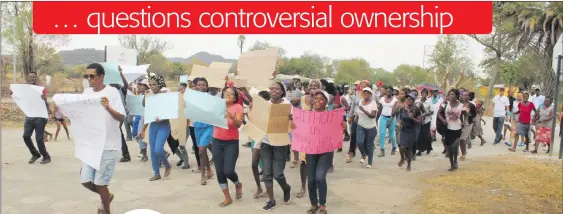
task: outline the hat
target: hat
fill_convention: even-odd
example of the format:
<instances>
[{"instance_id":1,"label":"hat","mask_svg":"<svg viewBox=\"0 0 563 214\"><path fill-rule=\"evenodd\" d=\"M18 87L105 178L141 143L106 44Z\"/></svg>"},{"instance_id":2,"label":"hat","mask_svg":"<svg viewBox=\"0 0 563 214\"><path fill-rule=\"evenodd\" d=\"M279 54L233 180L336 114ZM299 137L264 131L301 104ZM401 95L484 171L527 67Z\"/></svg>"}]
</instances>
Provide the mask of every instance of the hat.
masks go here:
<instances>
[{"instance_id":1,"label":"hat","mask_svg":"<svg viewBox=\"0 0 563 214\"><path fill-rule=\"evenodd\" d=\"M379 81L375 84L379 87L382 87L383 86L383 82L381 81Z\"/></svg>"},{"instance_id":2,"label":"hat","mask_svg":"<svg viewBox=\"0 0 563 214\"><path fill-rule=\"evenodd\" d=\"M320 94L324 94L322 95L326 98L327 102L329 98L329 95L326 91L318 89L319 90L315 90L313 94L314 95L316 95L320 93Z\"/></svg>"},{"instance_id":3,"label":"hat","mask_svg":"<svg viewBox=\"0 0 563 214\"><path fill-rule=\"evenodd\" d=\"M355 85L361 84L360 83L359 79L358 81L354 82L354 86Z\"/></svg>"},{"instance_id":4,"label":"hat","mask_svg":"<svg viewBox=\"0 0 563 214\"><path fill-rule=\"evenodd\" d=\"M371 88L367 87L366 87L362 89L362 91L366 91L371 93L372 92Z\"/></svg>"},{"instance_id":5,"label":"hat","mask_svg":"<svg viewBox=\"0 0 563 214\"><path fill-rule=\"evenodd\" d=\"M333 83L335 82L331 79L326 79L328 83Z\"/></svg>"},{"instance_id":6,"label":"hat","mask_svg":"<svg viewBox=\"0 0 563 214\"><path fill-rule=\"evenodd\" d=\"M405 86L403 87L409 89L411 88L411 87L407 85Z\"/></svg>"},{"instance_id":7,"label":"hat","mask_svg":"<svg viewBox=\"0 0 563 214\"><path fill-rule=\"evenodd\" d=\"M393 90L395 90L399 91L400 89L400 88L396 86L396 87L393 88Z\"/></svg>"},{"instance_id":8,"label":"hat","mask_svg":"<svg viewBox=\"0 0 563 214\"><path fill-rule=\"evenodd\" d=\"M343 88L349 88L349 85L347 84L345 84L344 83Z\"/></svg>"}]
</instances>

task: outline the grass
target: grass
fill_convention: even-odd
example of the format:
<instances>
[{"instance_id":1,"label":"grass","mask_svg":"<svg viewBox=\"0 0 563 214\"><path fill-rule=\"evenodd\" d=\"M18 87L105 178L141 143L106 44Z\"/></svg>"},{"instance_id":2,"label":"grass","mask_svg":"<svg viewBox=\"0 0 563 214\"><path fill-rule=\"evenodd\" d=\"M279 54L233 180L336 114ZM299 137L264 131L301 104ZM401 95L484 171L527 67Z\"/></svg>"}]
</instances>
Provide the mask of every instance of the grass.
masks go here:
<instances>
[{"instance_id":1,"label":"grass","mask_svg":"<svg viewBox=\"0 0 563 214\"><path fill-rule=\"evenodd\" d=\"M423 182L429 185L428 190L422 196L422 204L428 213L547 213L563 213L563 177L561 164L555 164L523 157L503 156L502 157L479 161L466 162L457 172L443 174L435 177L425 178Z\"/></svg>"}]
</instances>

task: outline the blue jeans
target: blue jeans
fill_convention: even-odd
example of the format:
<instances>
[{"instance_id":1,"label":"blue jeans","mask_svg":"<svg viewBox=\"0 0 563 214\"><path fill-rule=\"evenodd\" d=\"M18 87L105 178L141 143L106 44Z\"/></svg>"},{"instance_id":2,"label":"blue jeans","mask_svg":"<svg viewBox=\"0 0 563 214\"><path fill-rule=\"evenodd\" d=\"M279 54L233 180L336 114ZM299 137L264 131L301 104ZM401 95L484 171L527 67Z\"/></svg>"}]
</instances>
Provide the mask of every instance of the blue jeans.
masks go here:
<instances>
[{"instance_id":1,"label":"blue jeans","mask_svg":"<svg viewBox=\"0 0 563 214\"><path fill-rule=\"evenodd\" d=\"M397 146L395 136L396 138L395 129L395 125L396 121L394 118L388 117L382 115L380 118L379 125L380 129L379 130L379 135L380 135L379 139L380 149L384 149L385 147L385 142L386 126L388 121L391 120L391 122L388 130L389 138L391 141L393 150L394 148L395 150Z\"/></svg>"},{"instance_id":2,"label":"blue jeans","mask_svg":"<svg viewBox=\"0 0 563 214\"><path fill-rule=\"evenodd\" d=\"M132 133L133 137L134 137L138 136L138 132L144 128L144 118L141 116L135 116L133 123ZM139 139L135 138L139 145L139 148L142 149L146 149L147 145L144 139Z\"/></svg>"},{"instance_id":3,"label":"blue jeans","mask_svg":"<svg viewBox=\"0 0 563 214\"><path fill-rule=\"evenodd\" d=\"M327 189L327 185L326 176L328 172L329 168L331 168L334 156L334 152L327 152L329 153L317 154L306 154L307 169L308 189L310 201L312 205L317 206L317 204L326 205Z\"/></svg>"},{"instance_id":4,"label":"blue jeans","mask_svg":"<svg viewBox=\"0 0 563 214\"><path fill-rule=\"evenodd\" d=\"M362 158L366 156L368 157L368 165L372 165L374 153L374 144L375 138L377 135L377 129L378 128L374 127L370 129L367 129L359 125L358 125L356 129L356 139L357 145L362 155Z\"/></svg>"},{"instance_id":5,"label":"blue jeans","mask_svg":"<svg viewBox=\"0 0 563 214\"><path fill-rule=\"evenodd\" d=\"M493 121L493 125L495 130L496 136L495 134L495 139L494 143L500 143L500 142L502 138L502 132L504 125L504 117L494 117Z\"/></svg>"},{"instance_id":6,"label":"blue jeans","mask_svg":"<svg viewBox=\"0 0 563 214\"><path fill-rule=\"evenodd\" d=\"M166 168L170 168L170 164L168 161L164 152L164 145L167 139L170 134L171 130L170 124L168 120L161 122L151 122L149 129L149 138L150 150L151 162L153 170L155 175L160 175L159 168L160 162L162 162Z\"/></svg>"}]
</instances>

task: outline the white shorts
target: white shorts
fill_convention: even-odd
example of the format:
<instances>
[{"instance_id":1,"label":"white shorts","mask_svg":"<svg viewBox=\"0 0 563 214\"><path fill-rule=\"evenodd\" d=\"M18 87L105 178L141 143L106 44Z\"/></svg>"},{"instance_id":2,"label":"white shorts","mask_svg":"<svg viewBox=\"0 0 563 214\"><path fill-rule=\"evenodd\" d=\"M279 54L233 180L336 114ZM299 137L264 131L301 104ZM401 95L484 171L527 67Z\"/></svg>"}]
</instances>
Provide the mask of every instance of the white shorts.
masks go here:
<instances>
[{"instance_id":1,"label":"white shorts","mask_svg":"<svg viewBox=\"0 0 563 214\"><path fill-rule=\"evenodd\" d=\"M91 182L98 186L108 186L112 177L114 174L116 164L117 156L117 150L104 150L102 154L100 165L100 170L97 170L92 167L88 165L83 163L80 173L80 179L81 183L86 183Z\"/></svg>"}]
</instances>

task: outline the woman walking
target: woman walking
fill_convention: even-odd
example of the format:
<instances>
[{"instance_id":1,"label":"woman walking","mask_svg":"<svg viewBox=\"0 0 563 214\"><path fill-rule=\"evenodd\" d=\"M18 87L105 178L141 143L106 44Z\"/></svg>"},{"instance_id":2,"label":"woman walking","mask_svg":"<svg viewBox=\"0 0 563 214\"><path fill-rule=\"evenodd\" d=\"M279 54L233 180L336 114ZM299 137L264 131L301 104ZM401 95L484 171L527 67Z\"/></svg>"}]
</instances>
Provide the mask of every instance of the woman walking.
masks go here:
<instances>
[{"instance_id":1,"label":"woman walking","mask_svg":"<svg viewBox=\"0 0 563 214\"><path fill-rule=\"evenodd\" d=\"M462 134L460 138L460 147L462 155L461 154L460 160L465 160L467 153L468 142L470 141L470 135L472 131L473 127L473 121L476 115L476 111L475 107L469 100L469 93L468 91L464 91L462 95L461 101L464 107L464 111L462 111L463 123Z\"/></svg>"},{"instance_id":2,"label":"woman walking","mask_svg":"<svg viewBox=\"0 0 563 214\"><path fill-rule=\"evenodd\" d=\"M207 180L213 178L213 172L210 166L210 160L207 153L207 150L211 143L212 138L214 129L212 125L195 121L193 127L194 125L195 138L197 143L200 161L200 168L201 178L200 185L207 185ZM196 88L198 91L206 93L209 92L207 79L203 78L199 78L196 84Z\"/></svg>"},{"instance_id":3,"label":"woman walking","mask_svg":"<svg viewBox=\"0 0 563 214\"><path fill-rule=\"evenodd\" d=\"M309 214L315 214L318 210L320 214L327 214L326 202L327 194L327 187L326 176L330 167L332 166L332 162L334 155L334 151L320 154L306 154L306 159L308 167L308 189L310 202L312 206L307 212ZM317 90L311 94L315 97L314 100L313 111L319 112L323 112L327 110L327 104L329 100L329 94L321 90ZM295 124L292 121L292 127L293 129L297 128ZM342 122L342 127L345 127L345 121Z\"/></svg>"},{"instance_id":4,"label":"woman walking","mask_svg":"<svg viewBox=\"0 0 563 214\"><path fill-rule=\"evenodd\" d=\"M265 184L269 200L262 209L268 211L276 207L276 202L274 197L273 182L274 178L277 181L283 191L284 198L284 202L287 203L291 200L291 187L287 182L284 174L285 166L288 157L289 147L287 146L275 146L270 144L268 137L264 137L260 143L260 155L263 162L263 180ZM278 82L274 82L270 87L270 103L275 104L291 104L288 100L284 99L286 92L282 83Z\"/></svg>"},{"instance_id":5,"label":"woman walking","mask_svg":"<svg viewBox=\"0 0 563 214\"><path fill-rule=\"evenodd\" d=\"M197 166L197 167L192 169L192 172L197 173L201 173L200 169L201 165L200 162L199 149L197 145L196 135L195 133L194 122L189 120L188 119L189 127L189 133L190 133L189 137L191 138L192 144L192 152L194 155L196 160ZM197 86L196 84L199 80L201 78L196 77L189 85L191 90L197 90Z\"/></svg>"},{"instance_id":6,"label":"woman walking","mask_svg":"<svg viewBox=\"0 0 563 214\"><path fill-rule=\"evenodd\" d=\"M145 141L142 136L141 138L138 134L144 130L145 123L144 125L144 119L143 115L135 115L133 123L132 132L132 134L139 145L141 158L139 161L144 162L148 161L147 150L147 145ZM144 97L146 93L150 93L149 85L149 81L146 79L142 79L144 80L139 81L137 85L137 89L136 91L137 95L143 96Z\"/></svg>"},{"instance_id":7,"label":"woman walking","mask_svg":"<svg viewBox=\"0 0 563 214\"><path fill-rule=\"evenodd\" d=\"M509 151L514 152L516 151L517 142L520 136L524 136L526 146L524 152L528 152L529 148L530 140L529 135L531 123L532 112L536 113L536 108L534 105L534 103L529 101L529 94L524 92L522 101L518 105L518 111L514 114L519 114L517 123L516 128L516 132L513 139L513 143L511 148L509 148Z\"/></svg>"},{"instance_id":8,"label":"woman walking","mask_svg":"<svg viewBox=\"0 0 563 214\"><path fill-rule=\"evenodd\" d=\"M362 157L360 161L363 165L367 156L368 162L365 168L371 168L373 164L374 148L374 141L377 134L377 130L375 118L376 118L378 110L378 106L376 102L372 100L372 92L370 87L366 87L362 89L362 93L363 99L360 103L356 111L356 116L355 120L357 121L356 135L357 145L361 153Z\"/></svg>"},{"instance_id":9,"label":"woman walking","mask_svg":"<svg viewBox=\"0 0 563 214\"><path fill-rule=\"evenodd\" d=\"M227 179L228 179L235 184L236 192L235 199L242 199L242 185L239 179L238 175L235 171L236 164L239 154L239 133L238 129L242 124L244 114L243 107L238 102L240 98L237 90L233 87L227 87L222 90L221 96L226 101L226 115L228 126L228 130L220 127L214 127L213 136L212 151L215 158L215 170L217 174L217 180L225 198L219 205L221 207L225 207L232 203L232 199L230 196Z\"/></svg>"},{"instance_id":10,"label":"woman walking","mask_svg":"<svg viewBox=\"0 0 563 214\"><path fill-rule=\"evenodd\" d=\"M398 117L401 123L400 135L401 135L399 143L399 150L401 158L398 164L399 167L402 167L406 158L407 164L406 171L411 171L411 162L413 159L414 149L418 134L416 129L417 125L422 122L422 114L421 110L417 108L414 104L416 97L415 93L410 93L405 100L405 105L400 108L398 112Z\"/></svg>"},{"instance_id":11,"label":"woman walking","mask_svg":"<svg viewBox=\"0 0 563 214\"><path fill-rule=\"evenodd\" d=\"M391 154L394 155L397 146L396 144L395 125L396 121L394 117L394 107L398 101L393 95L393 89L390 85L386 89L386 96L381 98L380 102L382 106L380 119L379 122L379 144L381 152L378 157L385 157L385 139L386 129L388 129L389 137L392 144L392 150Z\"/></svg>"},{"instance_id":12,"label":"woman walking","mask_svg":"<svg viewBox=\"0 0 563 214\"><path fill-rule=\"evenodd\" d=\"M481 124L482 121L485 126L486 124L486 123L482 118L485 112L485 109L482 101L478 101L476 106L477 110L477 112L473 125L472 134L471 138L473 139L477 136L480 140L481 141L480 146L483 146L486 142L486 141L483 137L483 130Z\"/></svg>"},{"instance_id":13,"label":"woman walking","mask_svg":"<svg viewBox=\"0 0 563 214\"><path fill-rule=\"evenodd\" d=\"M458 167L458 163L457 158L459 151L459 141L462 133L461 129L462 129L461 113L465 110L463 106L459 101L460 93L458 89L451 89L447 95L447 100L440 107L440 111L444 111L445 114L438 114L438 118L442 121L443 124L447 125L445 132L445 137L444 144L446 152L446 156L449 158L450 164L450 169L447 171L455 171Z\"/></svg>"},{"instance_id":14,"label":"woman walking","mask_svg":"<svg viewBox=\"0 0 563 214\"><path fill-rule=\"evenodd\" d=\"M150 148L151 162L154 174L149 180L150 181L160 180L161 178L159 164L163 163L165 168L164 177L168 177L170 174L172 169L164 151L164 144L170 134L171 129L169 120L165 119L161 120L157 117L155 121L150 123L149 134L149 142ZM149 86L154 94L163 93L162 90L166 87L165 82L163 77L159 75L150 76ZM145 124L143 131L139 134L141 138L144 138L144 134L149 124ZM146 96L143 100L143 107L145 105Z\"/></svg>"},{"instance_id":15,"label":"woman walking","mask_svg":"<svg viewBox=\"0 0 563 214\"><path fill-rule=\"evenodd\" d=\"M426 151L426 154L428 154L433 150L432 146L431 129L431 118L434 113L432 107L432 103L428 98L427 100L428 94L428 90L424 88L421 92L421 97L419 101L424 109L423 109L421 117L423 118L423 123L420 130L418 137L418 151L417 156L421 156L422 152Z\"/></svg>"},{"instance_id":16,"label":"woman walking","mask_svg":"<svg viewBox=\"0 0 563 214\"><path fill-rule=\"evenodd\" d=\"M260 159L261 152L260 151L260 143L257 143L253 140L252 139L250 149L251 147L252 157L251 166L253 174L254 179L256 183L257 189L253 196L255 199L266 196L267 194L263 191L260 180L260 176L261 172L259 171L259 167L263 169L263 165L261 160ZM261 91L257 94L265 100L270 100L270 95L268 91Z\"/></svg>"},{"instance_id":17,"label":"woman walking","mask_svg":"<svg viewBox=\"0 0 563 214\"><path fill-rule=\"evenodd\" d=\"M551 146L552 124L554 118L552 100L551 96L545 96L544 104L539 107L539 112L534 118L536 129L537 127L537 133L535 141L534 150L530 153L536 154L540 143L547 146L547 153L550 153Z\"/></svg>"},{"instance_id":18,"label":"woman walking","mask_svg":"<svg viewBox=\"0 0 563 214\"><path fill-rule=\"evenodd\" d=\"M314 101L315 95L314 97L314 92L322 88L322 84L319 80L315 79L311 80L307 88L307 95L302 97L302 110L309 111L313 110ZM306 195L307 189L306 190L307 183L307 174L306 153L299 153L300 161L300 171L301 189L296 195L297 198L301 198ZM353 140L355 144L355 133L352 133L352 138L351 143Z\"/></svg>"}]
</instances>

